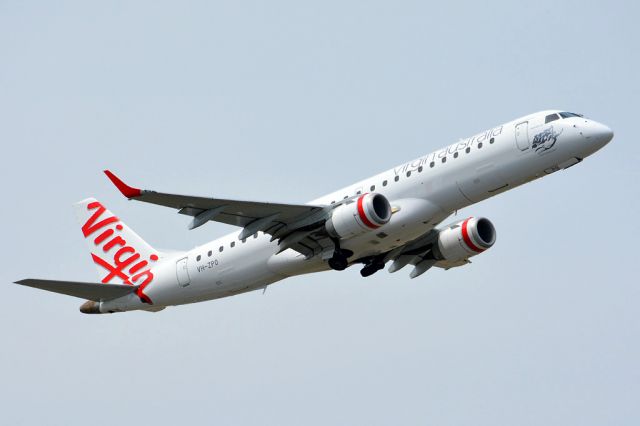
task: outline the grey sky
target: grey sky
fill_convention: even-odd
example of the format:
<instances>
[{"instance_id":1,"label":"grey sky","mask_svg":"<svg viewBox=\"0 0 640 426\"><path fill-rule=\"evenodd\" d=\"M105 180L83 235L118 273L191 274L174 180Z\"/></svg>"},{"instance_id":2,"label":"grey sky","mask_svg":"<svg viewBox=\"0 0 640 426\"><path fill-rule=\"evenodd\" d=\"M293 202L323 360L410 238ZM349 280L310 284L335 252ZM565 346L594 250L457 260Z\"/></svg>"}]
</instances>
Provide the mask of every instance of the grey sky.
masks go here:
<instances>
[{"instance_id":1,"label":"grey sky","mask_svg":"<svg viewBox=\"0 0 640 426\"><path fill-rule=\"evenodd\" d=\"M640 419L640 360L637 263L639 224L637 131L639 8L631 1L455 2L136 2L1 2L0 7L0 139L2 146L3 237L0 300L0 423L5 424L50 424L177 423L201 421L211 424L406 425L636 425ZM303 202L513 118L549 107L581 112L614 128L615 141L582 164L460 212L490 217L499 232L496 246L462 269L432 272L412 281L406 271L361 279L357 268L289 279L260 292L153 313L83 316L77 310L81 300L7 284L19 278L36 277L92 281L97 280L70 204L95 195L155 247L188 249L232 230L216 223L187 232L187 220L171 210L124 201L100 171L107 166L139 186L184 193L285 202Z\"/></svg>"}]
</instances>

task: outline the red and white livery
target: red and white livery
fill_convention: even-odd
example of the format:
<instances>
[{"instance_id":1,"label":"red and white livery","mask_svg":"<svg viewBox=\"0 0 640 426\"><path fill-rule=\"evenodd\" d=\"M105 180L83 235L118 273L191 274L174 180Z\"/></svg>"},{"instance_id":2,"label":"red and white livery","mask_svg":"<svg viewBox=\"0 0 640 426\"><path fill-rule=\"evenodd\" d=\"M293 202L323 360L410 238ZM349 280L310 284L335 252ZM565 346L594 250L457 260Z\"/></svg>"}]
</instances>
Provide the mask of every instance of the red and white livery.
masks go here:
<instances>
[{"instance_id":1,"label":"red and white livery","mask_svg":"<svg viewBox=\"0 0 640 426\"><path fill-rule=\"evenodd\" d=\"M389 272L395 272L409 265L413 267L408 276L415 278L435 266L447 269L469 263L469 259L491 248L496 243L496 229L489 219L471 217L442 226L444 220L458 210L533 180L575 165L607 144L614 136L607 126L577 114L555 109L532 114L495 127L414 160L353 184L303 205L223 199L165 193L128 186L109 170L104 173L127 199L168 207L192 218L187 229L193 229L214 221L240 227L240 231L229 234L189 251L162 252L153 248L96 199L88 198L74 205L81 229L98 272L98 282L84 282L25 279L16 283L86 299L80 310L85 313L109 313L135 310L158 311L166 307L226 297L262 288L290 276L360 265L362 277L370 276L390 263Z\"/></svg>"}]
</instances>

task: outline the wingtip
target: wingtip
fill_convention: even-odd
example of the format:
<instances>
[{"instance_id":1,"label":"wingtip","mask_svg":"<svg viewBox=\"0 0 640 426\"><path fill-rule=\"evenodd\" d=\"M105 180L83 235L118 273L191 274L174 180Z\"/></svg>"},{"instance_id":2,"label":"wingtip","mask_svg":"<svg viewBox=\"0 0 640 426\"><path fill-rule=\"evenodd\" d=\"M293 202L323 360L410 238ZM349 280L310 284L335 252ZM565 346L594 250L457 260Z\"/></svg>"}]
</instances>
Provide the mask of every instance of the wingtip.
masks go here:
<instances>
[{"instance_id":1,"label":"wingtip","mask_svg":"<svg viewBox=\"0 0 640 426\"><path fill-rule=\"evenodd\" d=\"M129 199L134 198L139 196L143 193L140 189L132 187L126 184L113 173L108 169L103 171L111 181L125 197Z\"/></svg>"}]
</instances>

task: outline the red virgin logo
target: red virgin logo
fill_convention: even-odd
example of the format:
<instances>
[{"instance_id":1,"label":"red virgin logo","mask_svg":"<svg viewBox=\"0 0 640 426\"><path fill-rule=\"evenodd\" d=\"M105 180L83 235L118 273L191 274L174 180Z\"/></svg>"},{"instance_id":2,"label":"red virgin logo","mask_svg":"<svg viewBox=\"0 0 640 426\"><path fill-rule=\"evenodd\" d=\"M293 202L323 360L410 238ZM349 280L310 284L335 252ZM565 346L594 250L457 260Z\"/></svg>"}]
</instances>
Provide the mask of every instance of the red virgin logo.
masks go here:
<instances>
[{"instance_id":1,"label":"red virgin logo","mask_svg":"<svg viewBox=\"0 0 640 426\"><path fill-rule=\"evenodd\" d=\"M102 218L107 209L99 202L95 201L87 204L87 210L91 211L95 210L91 216L82 227L83 237L88 238L101 231L93 240L96 248L102 248L104 258L92 252L92 257L95 263L105 269L107 273L101 281L103 283L108 283L115 278L122 280L124 284L133 285L140 285L136 293L144 303L152 304L151 299L143 293L144 288L151 283L154 277L149 264L158 260L158 256L154 254L150 255L148 260L142 258L135 248L127 244L127 241L118 233L124 229L117 216Z\"/></svg>"}]
</instances>

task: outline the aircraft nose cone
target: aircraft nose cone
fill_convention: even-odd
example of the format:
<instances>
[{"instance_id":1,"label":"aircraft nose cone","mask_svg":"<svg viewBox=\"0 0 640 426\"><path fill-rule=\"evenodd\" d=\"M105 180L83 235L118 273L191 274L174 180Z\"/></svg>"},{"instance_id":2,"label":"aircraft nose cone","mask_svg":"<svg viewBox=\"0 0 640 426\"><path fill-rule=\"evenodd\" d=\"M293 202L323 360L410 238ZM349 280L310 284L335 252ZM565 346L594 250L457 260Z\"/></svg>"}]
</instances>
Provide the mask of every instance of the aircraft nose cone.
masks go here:
<instances>
[{"instance_id":1,"label":"aircraft nose cone","mask_svg":"<svg viewBox=\"0 0 640 426\"><path fill-rule=\"evenodd\" d=\"M600 146L604 146L611 141L614 135L613 131L607 126L603 124L595 122L592 122L588 130L587 135L587 139L589 139Z\"/></svg>"}]
</instances>

